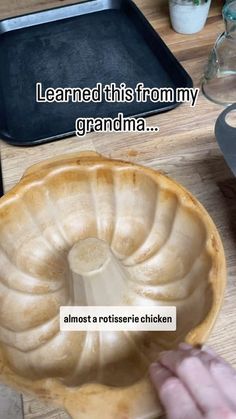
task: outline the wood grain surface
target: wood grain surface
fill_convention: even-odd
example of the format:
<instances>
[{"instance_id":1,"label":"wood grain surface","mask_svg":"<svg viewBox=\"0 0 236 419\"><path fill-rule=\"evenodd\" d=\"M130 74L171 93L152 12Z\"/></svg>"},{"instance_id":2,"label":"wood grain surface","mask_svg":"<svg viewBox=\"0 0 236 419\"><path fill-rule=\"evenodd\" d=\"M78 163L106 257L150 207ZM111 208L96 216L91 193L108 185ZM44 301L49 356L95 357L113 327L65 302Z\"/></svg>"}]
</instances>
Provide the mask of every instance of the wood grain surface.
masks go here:
<instances>
[{"instance_id":1,"label":"wood grain surface","mask_svg":"<svg viewBox=\"0 0 236 419\"><path fill-rule=\"evenodd\" d=\"M224 305L208 343L236 367L236 329L235 324L236 302L236 181L226 164L217 145L214 135L214 128L215 120L223 108L210 102L200 94L196 107L191 109L186 103L170 112L148 118L148 124L160 126L160 133L144 133L88 134L84 140L75 137L39 146L35 148L23 148L10 146L1 141L1 152L4 187L6 191L18 182L27 167L48 157L79 150L92 149L106 156L127 160L161 170L181 183L193 193L206 208L212 217L218 228L224 245L227 260L228 274L228 283L224 301ZM200 86L201 77L208 55L217 36L223 29L223 24L221 16L221 2L213 2L207 24L203 31L194 35L181 35L176 33L171 29L169 21L167 0L136 0L138 5L172 51L192 77L196 86ZM0 0L0 18L69 3L73 1L25 0L15 0L11 2L7 0ZM26 419L62 419L69 418L66 414L52 407L46 407L39 402L27 396L24 400L24 411Z\"/></svg>"}]
</instances>

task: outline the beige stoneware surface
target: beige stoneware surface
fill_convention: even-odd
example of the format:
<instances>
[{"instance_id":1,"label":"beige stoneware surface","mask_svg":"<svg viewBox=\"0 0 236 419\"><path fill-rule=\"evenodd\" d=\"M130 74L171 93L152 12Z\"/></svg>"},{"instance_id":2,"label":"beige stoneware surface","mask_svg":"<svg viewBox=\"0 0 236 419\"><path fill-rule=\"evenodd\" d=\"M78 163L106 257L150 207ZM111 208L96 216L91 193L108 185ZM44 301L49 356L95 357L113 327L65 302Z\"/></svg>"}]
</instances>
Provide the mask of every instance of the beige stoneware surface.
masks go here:
<instances>
[{"instance_id":1,"label":"beige stoneware surface","mask_svg":"<svg viewBox=\"0 0 236 419\"><path fill-rule=\"evenodd\" d=\"M146 374L149 363L156 359L158 352L164 349L175 347L178 342L185 340L195 344L204 342L214 322L221 305L226 278L224 252L218 233L210 217L197 200L177 183L160 173L147 168L116 160L107 159L91 151L56 158L37 165L28 170L22 180L0 200L1 276L0 286L1 292L0 330L2 376L10 383L62 406L75 418L94 418L96 406L101 406L101 413L96 413L96 418L152 418L157 416L160 410ZM113 289L114 274L110 279L109 287L101 281L101 295L107 292L107 305L175 305L177 309L177 332L127 333L59 332L59 306L78 304L76 294L71 291L72 275L76 260L74 253L76 244L83 243L88 246L87 238L95 238L107 243L115 259L127 274L124 281ZM85 290L86 297L81 305L90 304ZM93 304L99 304L97 294ZM120 298L120 288L124 294Z\"/></svg>"}]
</instances>

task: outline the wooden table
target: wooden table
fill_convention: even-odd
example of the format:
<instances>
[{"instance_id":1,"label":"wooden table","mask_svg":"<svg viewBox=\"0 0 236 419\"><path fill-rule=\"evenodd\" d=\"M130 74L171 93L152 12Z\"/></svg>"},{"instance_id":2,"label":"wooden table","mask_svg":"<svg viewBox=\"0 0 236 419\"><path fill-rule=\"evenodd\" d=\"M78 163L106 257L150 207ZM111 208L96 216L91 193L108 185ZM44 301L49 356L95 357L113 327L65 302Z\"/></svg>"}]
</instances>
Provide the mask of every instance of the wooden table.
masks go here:
<instances>
[{"instance_id":1,"label":"wooden table","mask_svg":"<svg viewBox=\"0 0 236 419\"><path fill-rule=\"evenodd\" d=\"M214 123L222 108L208 101L201 94L195 108L191 108L185 104L168 113L154 116L147 119L150 125L157 125L161 128L159 133L150 133L88 134L85 139L72 138L39 146L35 148L21 148L10 146L1 141L1 151L4 187L6 192L18 182L27 167L39 161L59 154L88 149L95 150L109 157L123 159L152 167L163 171L181 183L193 193L203 204L210 213L220 232L224 244L228 269L228 284L225 296L224 305L208 343L236 367L236 329L235 325L236 301L236 181L226 165L217 145L214 135ZM211 48L217 36L223 29L223 23L221 17L221 2L212 4L207 24L203 31L198 34L185 36L176 33L171 29L168 16L168 5L166 0L137 0L138 5L175 55L192 77L196 86L200 86L200 81L204 66ZM0 18L55 6L61 5L62 1L48 0L21 0L15 1L1 0L0 7ZM63 419L69 417L56 409L46 408L39 402L26 397L24 401L25 418L30 419L40 418ZM63 4L72 2L63 0Z\"/></svg>"}]
</instances>

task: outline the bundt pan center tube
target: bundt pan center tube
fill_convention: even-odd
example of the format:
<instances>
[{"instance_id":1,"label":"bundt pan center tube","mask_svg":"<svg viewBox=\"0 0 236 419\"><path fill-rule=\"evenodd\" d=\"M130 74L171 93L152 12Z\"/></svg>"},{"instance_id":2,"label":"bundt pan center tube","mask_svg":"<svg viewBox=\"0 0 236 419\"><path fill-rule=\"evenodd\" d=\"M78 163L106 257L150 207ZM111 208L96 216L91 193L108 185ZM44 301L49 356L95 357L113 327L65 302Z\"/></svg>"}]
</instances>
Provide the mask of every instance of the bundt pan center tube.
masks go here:
<instances>
[{"instance_id":1,"label":"bundt pan center tube","mask_svg":"<svg viewBox=\"0 0 236 419\"><path fill-rule=\"evenodd\" d=\"M0 200L0 377L3 382L63 408L75 419L154 419L161 415L161 408L148 377L148 366L162 350L176 347L181 340L195 345L205 342L221 307L226 279L225 257L221 241L215 225L202 205L184 187L157 171L130 163L106 158L91 151L61 156L38 164L29 169L19 183ZM60 332L59 321L60 306L82 306L91 305L177 306L177 332Z\"/></svg>"},{"instance_id":2,"label":"bundt pan center tube","mask_svg":"<svg viewBox=\"0 0 236 419\"><path fill-rule=\"evenodd\" d=\"M126 288L126 278L128 274L113 254L106 242L97 238L88 238L75 243L69 253L68 260L72 275L71 295L73 295L73 304L80 306L86 305L90 306L95 305L99 306L114 305L126 305L129 303L126 298L128 291Z\"/></svg>"}]
</instances>

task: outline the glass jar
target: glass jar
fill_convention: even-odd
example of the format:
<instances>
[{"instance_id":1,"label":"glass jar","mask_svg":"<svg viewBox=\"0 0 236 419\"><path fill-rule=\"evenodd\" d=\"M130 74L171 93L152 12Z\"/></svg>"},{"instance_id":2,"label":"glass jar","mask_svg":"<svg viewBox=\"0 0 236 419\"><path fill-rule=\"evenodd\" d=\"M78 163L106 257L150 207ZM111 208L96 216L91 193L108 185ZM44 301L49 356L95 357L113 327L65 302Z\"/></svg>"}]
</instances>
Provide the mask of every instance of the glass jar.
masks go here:
<instances>
[{"instance_id":1,"label":"glass jar","mask_svg":"<svg viewBox=\"0 0 236 419\"><path fill-rule=\"evenodd\" d=\"M231 0L226 3L223 8L223 16L225 23L225 32L220 35L217 39L215 45L211 51L207 65L205 69L202 86L203 92L207 98L219 104L222 104L226 106L236 102L236 0Z\"/></svg>"}]
</instances>

